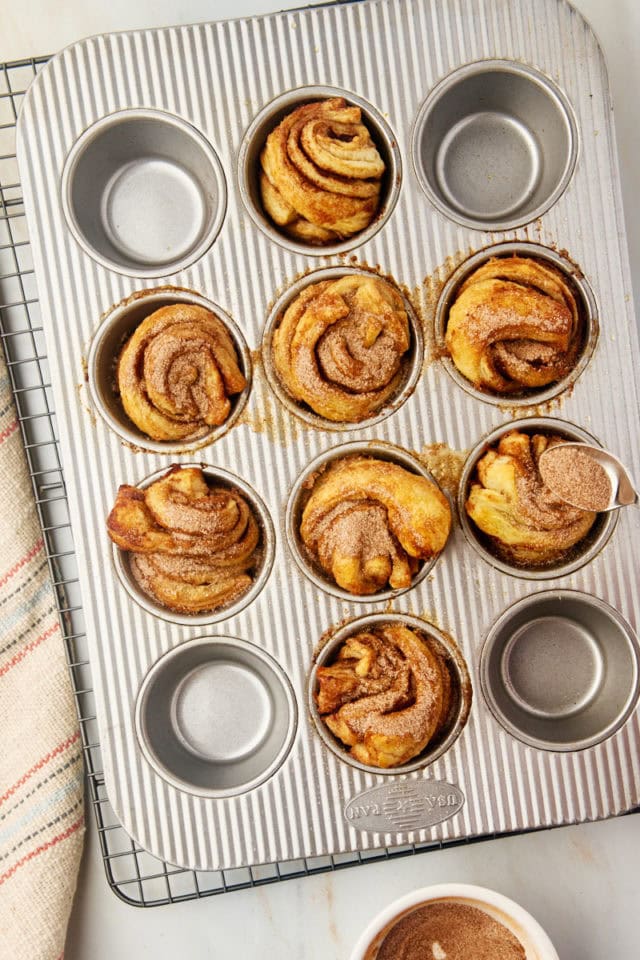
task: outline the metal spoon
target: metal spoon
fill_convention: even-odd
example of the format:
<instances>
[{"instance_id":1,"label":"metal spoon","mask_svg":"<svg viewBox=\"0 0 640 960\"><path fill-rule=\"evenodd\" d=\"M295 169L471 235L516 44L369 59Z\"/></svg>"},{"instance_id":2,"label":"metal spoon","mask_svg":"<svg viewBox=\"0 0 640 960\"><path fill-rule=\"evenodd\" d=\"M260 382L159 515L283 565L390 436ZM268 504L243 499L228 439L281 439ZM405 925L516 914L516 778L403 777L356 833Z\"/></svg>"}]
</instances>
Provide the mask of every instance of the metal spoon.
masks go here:
<instances>
[{"instance_id":1,"label":"metal spoon","mask_svg":"<svg viewBox=\"0 0 640 960\"><path fill-rule=\"evenodd\" d=\"M639 498L626 468L618 458L607 451L595 446L581 442L571 441L549 447L540 455L540 463L546 458L553 455L554 450L570 447L578 448L587 453L605 470L611 485L611 498L607 506L598 512L606 512L637 503ZM545 478L545 483L559 498L572 505L584 509L588 509L584 504L579 502L579 490L575 490L575 498L569 499L565 494L558 491Z\"/></svg>"}]
</instances>

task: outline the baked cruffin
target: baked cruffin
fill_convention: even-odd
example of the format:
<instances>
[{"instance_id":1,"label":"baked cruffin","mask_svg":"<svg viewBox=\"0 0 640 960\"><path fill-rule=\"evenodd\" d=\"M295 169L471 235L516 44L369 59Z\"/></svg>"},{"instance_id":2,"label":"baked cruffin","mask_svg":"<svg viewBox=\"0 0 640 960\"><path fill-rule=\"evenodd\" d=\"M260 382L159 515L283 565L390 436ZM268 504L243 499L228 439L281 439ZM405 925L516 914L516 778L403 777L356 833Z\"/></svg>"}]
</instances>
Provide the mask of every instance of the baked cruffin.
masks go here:
<instances>
[{"instance_id":1,"label":"baked cruffin","mask_svg":"<svg viewBox=\"0 0 640 960\"><path fill-rule=\"evenodd\" d=\"M387 589L408 589L422 561L431 560L443 550L451 530L451 510L447 499L435 483L393 462L364 456L355 455L336 460L316 477L303 510L300 526L300 537L309 555L338 586L353 595L371 595Z\"/></svg>"},{"instance_id":2,"label":"baked cruffin","mask_svg":"<svg viewBox=\"0 0 640 960\"><path fill-rule=\"evenodd\" d=\"M314 696L318 712L329 730L347 747L352 758L363 764L383 768L396 767L409 762L425 750L428 744L438 739L445 728L451 712L452 698L451 676L444 656L423 636L403 625L390 623L348 637L332 663L316 669L317 687Z\"/></svg>"},{"instance_id":3,"label":"baked cruffin","mask_svg":"<svg viewBox=\"0 0 640 960\"><path fill-rule=\"evenodd\" d=\"M539 471L539 457L550 445L564 442L559 436L531 435L513 429L505 435L478 460L465 505L466 513L488 539L491 551L500 559L516 566L531 567L551 565L564 559L577 544L587 536L595 521L597 513L574 507L562 500L544 483Z\"/></svg>"},{"instance_id":4,"label":"baked cruffin","mask_svg":"<svg viewBox=\"0 0 640 960\"><path fill-rule=\"evenodd\" d=\"M276 374L284 389L294 400L309 407L315 413L333 422L358 422L374 415L392 398L400 386L405 367L403 362L411 343L408 315L401 294L390 284L374 275L348 274L341 277L310 284L290 303L273 333L272 356Z\"/></svg>"},{"instance_id":5,"label":"baked cruffin","mask_svg":"<svg viewBox=\"0 0 640 960\"><path fill-rule=\"evenodd\" d=\"M151 439L161 441L189 441L206 435L213 427L223 425L231 411L231 397L242 392L248 383L240 367L235 345L224 323L210 311L196 304L176 303L158 309L142 321L122 349L116 366L116 383L124 410L132 422Z\"/></svg>"},{"instance_id":6,"label":"baked cruffin","mask_svg":"<svg viewBox=\"0 0 640 960\"><path fill-rule=\"evenodd\" d=\"M456 368L477 389L500 395L510 395L545 388L567 377L576 366L584 337L584 324L580 305L572 285L560 271L548 263L528 257L512 256L490 259L470 274L459 287L448 313L445 338L447 349Z\"/></svg>"},{"instance_id":7,"label":"baked cruffin","mask_svg":"<svg viewBox=\"0 0 640 960\"><path fill-rule=\"evenodd\" d=\"M303 243L321 245L338 241L361 232L372 222L378 211L385 164L362 119L360 107L350 105L342 98L331 98L302 105L288 114L268 136L260 158L260 190L264 210L278 228L288 236Z\"/></svg>"},{"instance_id":8,"label":"baked cruffin","mask_svg":"<svg viewBox=\"0 0 640 960\"><path fill-rule=\"evenodd\" d=\"M201 468L174 466L162 477L144 489L122 484L106 524L110 538L121 549L130 553L129 563L132 575L143 591L168 609L182 614L214 611L235 602L251 587L261 554L261 531L251 508L243 495L236 490L208 484Z\"/></svg>"}]
</instances>

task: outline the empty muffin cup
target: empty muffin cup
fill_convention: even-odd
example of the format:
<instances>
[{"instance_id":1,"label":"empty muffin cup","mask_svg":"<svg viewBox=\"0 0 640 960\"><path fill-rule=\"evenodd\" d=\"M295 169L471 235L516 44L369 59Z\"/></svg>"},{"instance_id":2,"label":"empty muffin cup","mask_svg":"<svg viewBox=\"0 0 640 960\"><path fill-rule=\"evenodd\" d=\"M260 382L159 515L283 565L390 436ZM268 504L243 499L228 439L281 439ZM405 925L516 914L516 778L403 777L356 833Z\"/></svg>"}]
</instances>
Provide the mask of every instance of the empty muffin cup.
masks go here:
<instances>
[{"instance_id":1,"label":"empty muffin cup","mask_svg":"<svg viewBox=\"0 0 640 960\"><path fill-rule=\"evenodd\" d=\"M472 701L472 686L466 661L454 641L427 621L410 615L382 613L368 615L348 622L330 632L329 636L316 652L308 683L308 707L317 731L325 745L339 759L358 769L369 773L398 775L408 773L431 764L449 750L461 733L467 721ZM388 768L367 765L353 758L347 748L329 729L318 709L315 697L318 690L317 668L332 664L347 638L388 625L401 625L418 634L445 665L450 679L451 699L446 719L441 728L418 756L406 763Z\"/></svg>"},{"instance_id":2,"label":"empty muffin cup","mask_svg":"<svg viewBox=\"0 0 640 960\"><path fill-rule=\"evenodd\" d=\"M159 776L178 789L201 797L222 798L248 792L266 781L280 768L291 748L297 728L297 706L291 684L283 670L270 655L253 644L233 637L204 637L185 642L165 654L151 669L144 679L137 698L135 716L136 731L144 756Z\"/></svg>"},{"instance_id":3,"label":"empty muffin cup","mask_svg":"<svg viewBox=\"0 0 640 960\"><path fill-rule=\"evenodd\" d=\"M207 251L220 231L226 210L226 184L220 160L210 143L190 124L177 116L150 109L130 109L106 116L89 127L74 145L67 158L62 177L63 208L69 228L84 251L103 267L129 276L158 277L174 274L196 261Z\"/></svg>"},{"instance_id":4,"label":"empty muffin cup","mask_svg":"<svg viewBox=\"0 0 640 960\"><path fill-rule=\"evenodd\" d=\"M369 271L356 268L332 267L315 271L294 282L276 301L270 312L265 326L262 343L263 366L270 386L280 402L293 414L310 425L323 430L345 431L370 427L382 421L399 409L413 392L421 372L424 352L422 328L413 307L406 297L392 282ZM307 404L292 397L278 375L273 358L273 337L288 307L311 285L340 279L349 276L374 277L391 286L401 297L408 317L410 336L409 348L402 358L397 389L381 407L368 418L357 421L336 422L314 412ZM343 387L347 394L354 391L343 384L336 384ZM312 349L317 350L320 341Z\"/></svg>"},{"instance_id":5,"label":"empty muffin cup","mask_svg":"<svg viewBox=\"0 0 640 960\"><path fill-rule=\"evenodd\" d=\"M247 211L255 225L269 238L292 252L314 256L325 256L348 251L367 242L382 228L394 209L399 196L402 177L401 154L393 131L380 112L364 99L351 92L328 86L314 85L285 92L270 102L257 114L244 135L238 156L238 180L240 193ZM362 230L342 240L316 245L291 238L281 231L265 211L260 190L260 156L268 136L288 114L307 103L343 97L349 106L360 107L363 121L385 165L381 184L380 203L373 220Z\"/></svg>"},{"instance_id":6,"label":"empty muffin cup","mask_svg":"<svg viewBox=\"0 0 640 960\"><path fill-rule=\"evenodd\" d=\"M403 594L424 581L438 560L439 554L426 561L422 561L409 586L401 589L387 588L372 594L356 594L341 588L322 568L304 544L300 531L302 515L316 479L335 461L358 456L391 462L429 481L440 490L439 486L429 471L414 457L405 450L388 443L376 441L363 442L355 441L329 449L310 462L294 483L288 499L285 514L285 524L287 539L292 555L300 571L320 589L340 599L352 602L382 602Z\"/></svg>"},{"instance_id":7,"label":"empty muffin cup","mask_svg":"<svg viewBox=\"0 0 640 960\"><path fill-rule=\"evenodd\" d=\"M109 427L124 441L135 446L160 453L181 453L196 450L220 438L237 422L247 402L251 386L251 357L244 336L232 318L218 305L195 292L174 287L161 287L156 289L138 291L114 306L107 312L91 342L87 362L87 373L90 395L96 408ZM116 370L118 358L125 344L140 324L158 309L176 304L185 304L201 307L213 313L224 326L231 338L237 355L238 366L246 381L246 386L241 392L230 396L231 410L225 421L219 426L205 426L192 441L187 439L177 441L153 440L131 421L125 411L117 389Z\"/></svg>"},{"instance_id":8,"label":"empty muffin cup","mask_svg":"<svg viewBox=\"0 0 640 960\"><path fill-rule=\"evenodd\" d=\"M528 65L507 60L485 60L464 65L439 82L421 106L414 126L412 144L413 163L418 180L429 200L445 216L465 226L484 231L510 230L536 219L552 206L565 191L574 170L578 148L578 132L574 112L564 93L544 74Z\"/></svg>"},{"instance_id":9,"label":"empty muffin cup","mask_svg":"<svg viewBox=\"0 0 640 960\"><path fill-rule=\"evenodd\" d=\"M594 352L599 332L597 304L592 289L579 268L565 256L540 244L517 240L500 243L484 248L465 260L449 277L442 290L437 304L435 318L435 337L443 364L447 372L459 386L476 399L491 404L510 408L532 406L547 402L571 387L585 370ZM581 328L579 332L580 345L574 349L575 361L569 372L550 383L542 387L524 388L519 392L500 393L478 388L460 372L447 352L445 339L450 310L458 297L462 285L480 268L492 259L508 259L512 257L529 259L560 273L575 304Z\"/></svg>"},{"instance_id":10,"label":"empty muffin cup","mask_svg":"<svg viewBox=\"0 0 640 960\"><path fill-rule=\"evenodd\" d=\"M482 689L488 705L499 723L514 737L531 746L550 751L575 751L596 745L616 732L629 717L638 699L640 648L631 627L613 608L598 598L571 589L539 593L523 598L505 611L490 630L481 653L480 672Z\"/></svg>"},{"instance_id":11,"label":"empty muffin cup","mask_svg":"<svg viewBox=\"0 0 640 960\"><path fill-rule=\"evenodd\" d=\"M490 448L495 448L501 438L513 430L529 435L538 434L591 444L600 445L597 439L579 426L559 419L543 417L530 417L506 423L492 431L473 448L464 465L458 491L458 509L461 526L467 541L482 558L502 572L513 576L535 580L544 580L565 576L579 569L594 559L612 536L618 520L617 511L598 514L588 533L559 559L544 565L531 565L508 562L496 555L489 538L476 526L467 513L466 504L478 463Z\"/></svg>"},{"instance_id":12,"label":"empty muffin cup","mask_svg":"<svg viewBox=\"0 0 640 960\"><path fill-rule=\"evenodd\" d=\"M257 565L252 574L253 582L247 591L226 605L208 612L196 613L179 613L163 605L143 589L131 568L130 553L112 544L112 558L116 573L122 585L132 599L148 613L163 620L186 626L208 625L227 619L245 609L259 594L269 578L275 556L275 532L269 511L263 501L252 487L239 477L223 469L200 463L180 463L181 468L200 468L207 482L212 485L238 491L247 502L259 527L260 537L257 548ZM166 467L148 476L136 486L142 491L166 475L168 471Z\"/></svg>"}]
</instances>

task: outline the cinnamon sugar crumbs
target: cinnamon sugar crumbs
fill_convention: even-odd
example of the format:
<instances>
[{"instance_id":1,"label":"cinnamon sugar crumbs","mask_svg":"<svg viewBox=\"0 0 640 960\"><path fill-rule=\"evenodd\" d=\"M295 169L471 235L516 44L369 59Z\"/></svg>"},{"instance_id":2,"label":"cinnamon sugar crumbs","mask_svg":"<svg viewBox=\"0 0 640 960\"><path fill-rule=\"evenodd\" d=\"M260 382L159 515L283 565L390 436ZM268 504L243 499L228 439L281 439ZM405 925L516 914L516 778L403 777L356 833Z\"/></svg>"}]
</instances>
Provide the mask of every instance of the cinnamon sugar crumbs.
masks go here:
<instances>
[{"instance_id":1,"label":"cinnamon sugar crumbs","mask_svg":"<svg viewBox=\"0 0 640 960\"><path fill-rule=\"evenodd\" d=\"M451 448L444 443L438 442L424 445L421 451L416 453L417 458L423 463L435 479L440 487L451 495L456 497L462 472L468 451L459 451Z\"/></svg>"},{"instance_id":2,"label":"cinnamon sugar crumbs","mask_svg":"<svg viewBox=\"0 0 640 960\"><path fill-rule=\"evenodd\" d=\"M542 479L549 488L560 497L582 509L597 512L605 510L610 503L612 494L611 483L605 469L586 451L576 447L558 444L541 458L539 468Z\"/></svg>"}]
</instances>

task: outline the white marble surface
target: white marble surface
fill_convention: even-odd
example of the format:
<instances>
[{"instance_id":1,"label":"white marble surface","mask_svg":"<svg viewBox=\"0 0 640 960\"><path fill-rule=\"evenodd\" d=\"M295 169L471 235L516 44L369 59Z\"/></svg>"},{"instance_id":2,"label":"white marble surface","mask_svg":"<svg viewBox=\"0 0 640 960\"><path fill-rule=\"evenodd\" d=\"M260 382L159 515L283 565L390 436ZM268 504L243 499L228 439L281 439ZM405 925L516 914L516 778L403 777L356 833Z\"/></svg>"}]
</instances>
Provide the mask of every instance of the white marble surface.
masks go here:
<instances>
[{"instance_id":1,"label":"white marble surface","mask_svg":"<svg viewBox=\"0 0 640 960\"><path fill-rule=\"evenodd\" d=\"M640 848L640 816L492 841L265 887L153 910L137 910L123 904L107 889L91 810L87 843L67 944L66 960L138 960L153 956L155 960L221 958L304 960L344 960L363 925L386 903L417 886L446 881L473 882L493 887L525 905L547 929L563 960L636 960L640 957L640 885L638 881L638 852ZM48 0L4 0L0 13L0 62L50 52L86 35L112 30L190 22L271 11L287 5L285 0L119 0L99 4L78 0L55 4ZM574 0L596 30L607 56L615 110L627 227L636 302L640 302L640 115L637 108L640 85L640 0Z\"/></svg>"}]
</instances>

